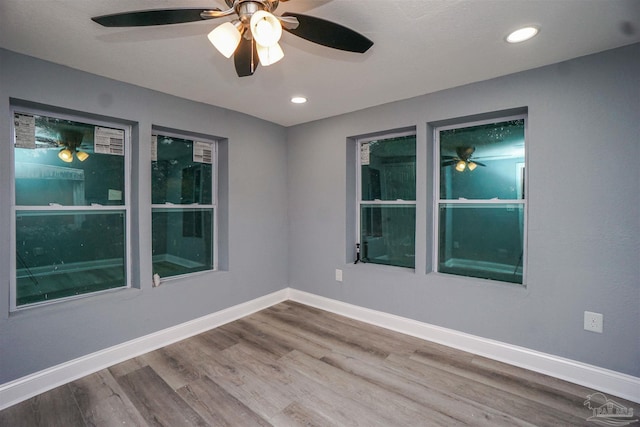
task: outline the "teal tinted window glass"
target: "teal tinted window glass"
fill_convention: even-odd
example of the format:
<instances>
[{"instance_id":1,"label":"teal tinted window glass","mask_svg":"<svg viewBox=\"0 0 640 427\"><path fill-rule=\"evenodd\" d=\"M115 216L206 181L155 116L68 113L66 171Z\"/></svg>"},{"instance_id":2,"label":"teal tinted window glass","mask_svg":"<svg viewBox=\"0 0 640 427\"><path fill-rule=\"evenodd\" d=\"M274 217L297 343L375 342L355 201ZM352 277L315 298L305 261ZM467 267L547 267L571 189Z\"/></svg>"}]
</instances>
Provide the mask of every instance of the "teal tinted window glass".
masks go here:
<instances>
[{"instance_id":1,"label":"teal tinted window glass","mask_svg":"<svg viewBox=\"0 0 640 427\"><path fill-rule=\"evenodd\" d=\"M76 211L18 211L16 215L16 306L21 306L126 286L126 275L125 212L121 210L103 210L99 211L81 210Z\"/></svg>"},{"instance_id":2,"label":"teal tinted window glass","mask_svg":"<svg viewBox=\"0 0 640 427\"><path fill-rule=\"evenodd\" d=\"M125 205L125 159L124 152L125 130L34 114L14 112L15 197L17 206L45 206L49 205L78 206L87 206L92 204L107 205Z\"/></svg>"},{"instance_id":3,"label":"teal tinted window glass","mask_svg":"<svg viewBox=\"0 0 640 427\"><path fill-rule=\"evenodd\" d=\"M214 176L215 170L215 143L196 140L185 136L160 133L153 136L152 173L152 250L153 272L162 278L215 269L214 247L215 203Z\"/></svg>"},{"instance_id":4,"label":"teal tinted window glass","mask_svg":"<svg viewBox=\"0 0 640 427\"><path fill-rule=\"evenodd\" d=\"M396 138L378 140L362 143L360 147L361 171L361 200L367 201L380 200L416 200L416 141L415 134Z\"/></svg>"},{"instance_id":5,"label":"teal tinted window glass","mask_svg":"<svg viewBox=\"0 0 640 427\"><path fill-rule=\"evenodd\" d=\"M525 115L470 125L463 125L438 129L437 136L439 155L439 179L437 272L523 284L525 272L526 197L525 190Z\"/></svg>"},{"instance_id":6,"label":"teal tinted window glass","mask_svg":"<svg viewBox=\"0 0 640 427\"><path fill-rule=\"evenodd\" d=\"M188 139L174 137L158 134L155 138L156 151L157 155L156 160L152 162L152 204L159 204L169 203L176 204L202 204L209 205L213 203L213 190L212 186L213 160L214 151L212 143L200 142Z\"/></svg>"},{"instance_id":7,"label":"teal tinted window glass","mask_svg":"<svg viewBox=\"0 0 640 427\"><path fill-rule=\"evenodd\" d=\"M523 283L524 230L524 204L441 204L439 211L439 257L438 272L516 283Z\"/></svg>"},{"instance_id":8,"label":"teal tinted window glass","mask_svg":"<svg viewBox=\"0 0 640 427\"><path fill-rule=\"evenodd\" d=\"M474 126L443 130L439 132L440 150L440 199L524 199L524 185L525 137L524 118Z\"/></svg>"},{"instance_id":9,"label":"teal tinted window glass","mask_svg":"<svg viewBox=\"0 0 640 427\"><path fill-rule=\"evenodd\" d=\"M360 212L361 235L360 237L362 261L372 263L414 268L415 264L415 205L361 205Z\"/></svg>"},{"instance_id":10,"label":"teal tinted window glass","mask_svg":"<svg viewBox=\"0 0 640 427\"><path fill-rule=\"evenodd\" d=\"M153 243L152 241L153 267L154 273L164 277L180 275L213 269L213 227L214 209L189 208L177 209L154 208L152 215Z\"/></svg>"}]
</instances>

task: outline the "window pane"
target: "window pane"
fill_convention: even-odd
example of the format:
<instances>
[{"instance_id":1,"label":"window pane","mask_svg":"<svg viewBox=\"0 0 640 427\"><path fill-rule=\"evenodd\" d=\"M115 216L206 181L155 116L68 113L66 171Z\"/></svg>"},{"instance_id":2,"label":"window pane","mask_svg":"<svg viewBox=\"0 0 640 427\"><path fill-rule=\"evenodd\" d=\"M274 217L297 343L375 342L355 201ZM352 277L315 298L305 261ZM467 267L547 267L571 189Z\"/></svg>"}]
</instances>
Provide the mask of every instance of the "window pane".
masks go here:
<instances>
[{"instance_id":1,"label":"window pane","mask_svg":"<svg viewBox=\"0 0 640 427\"><path fill-rule=\"evenodd\" d=\"M152 245L154 274L158 273L162 277L166 277L213 269L213 249L212 245L213 227L213 209L199 209L195 208L179 209L161 209L153 209L152 218L152 226L153 240Z\"/></svg>"},{"instance_id":2,"label":"window pane","mask_svg":"<svg viewBox=\"0 0 640 427\"><path fill-rule=\"evenodd\" d=\"M167 202L175 204L213 204L212 189L212 169L213 144L197 142L186 139L157 135L157 160L152 162L152 178L153 182L152 199L152 204L163 204Z\"/></svg>"},{"instance_id":3,"label":"window pane","mask_svg":"<svg viewBox=\"0 0 640 427\"><path fill-rule=\"evenodd\" d=\"M18 306L126 286L125 259L125 211L64 211L18 211L16 218L16 305Z\"/></svg>"},{"instance_id":4,"label":"window pane","mask_svg":"<svg viewBox=\"0 0 640 427\"><path fill-rule=\"evenodd\" d=\"M125 200L124 189L124 130L103 127L67 120L35 115L15 113L15 186L16 202L18 206L59 204L69 206L85 206L93 203L103 205L123 205ZM63 160L65 152L68 156L67 161Z\"/></svg>"},{"instance_id":5,"label":"window pane","mask_svg":"<svg viewBox=\"0 0 640 427\"><path fill-rule=\"evenodd\" d=\"M440 206L439 219L439 272L518 283L522 283L524 205L520 204L477 204L471 205L445 204Z\"/></svg>"},{"instance_id":6,"label":"window pane","mask_svg":"<svg viewBox=\"0 0 640 427\"><path fill-rule=\"evenodd\" d=\"M415 178L416 153L415 135L369 142L361 144L361 182L362 200L415 200L416 179Z\"/></svg>"},{"instance_id":7,"label":"window pane","mask_svg":"<svg viewBox=\"0 0 640 427\"><path fill-rule=\"evenodd\" d=\"M440 173L440 199L524 199L524 190L524 119L439 131L441 164Z\"/></svg>"},{"instance_id":8,"label":"window pane","mask_svg":"<svg viewBox=\"0 0 640 427\"><path fill-rule=\"evenodd\" d=\"M415 264L415 205L362 205L361 210L361 258L365 262L414 268Z\"/></svg>"}]
</instances>

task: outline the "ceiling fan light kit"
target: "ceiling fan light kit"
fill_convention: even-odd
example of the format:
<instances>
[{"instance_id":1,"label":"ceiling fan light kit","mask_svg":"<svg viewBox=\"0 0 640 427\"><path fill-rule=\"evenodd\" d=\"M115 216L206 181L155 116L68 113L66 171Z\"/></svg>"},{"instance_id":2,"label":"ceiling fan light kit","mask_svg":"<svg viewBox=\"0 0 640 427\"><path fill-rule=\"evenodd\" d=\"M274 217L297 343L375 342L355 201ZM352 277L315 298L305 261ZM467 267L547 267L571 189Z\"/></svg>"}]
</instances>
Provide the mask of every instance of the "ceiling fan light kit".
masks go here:
<instances>
[{"instance_id":1,"label":"ceiling fan light kit","mask_svg":"<svg viewBox=\"0 0 640 427\"><path fill-rule=\"evenodd\" d=\"M278 43L283 30L314 43L340 50L358 53L364 53L373 45L372 41L357 32L338 24L310 16L288 12L280 16L272 15L281 0L224 0L229 9L222 11L218 9L165 9L128 12L92 17L93 21L106 27L152 26L185 23L237 15L237 19L220 25L208 34L208 39L221 54L229 59L233 54L236 71L239 77L252 75L257 67L256 56L262 66L268 66L284 58L284 52Z\"/></svg>"},{"instance_id":2,"label":"ceiling fan light kit","mask_svg":"<svg viewBox=\"0 0 640 427\"><path fill-rule=\"evenodd\" d=\"M280 40L282 33L282 26L276 17L270 13L263 10L259 10L253 14L250 20L250 28L253 37L258 44L265 47L269 47L274 45Z\"/></svg>"},{"instance_id":3,"label":"ceiling fan light kit","mask_svg":"<svg viewBox=\"0 0 640 427\"><path fill-rule=\"evenodd\" d=\"M266 66L272 65L280 60L284 57L284 53L281 47L277 43L271 46L267 46L257 45L257 51L259 59L261 65Z\"/></svg>"},{"instance_id":4,"label":"ceiling fan light kit","mask_svg":"<svg viewBox=\"0 0 640 427\"><path fill-rule=\"evenodd\" d=\"M215 48L223 55L227 58L231 57L239 45L241 37L241 33L238 27L230 22L226 22L217 27L208 34L208 38ZM241 29L241 22L236 21L240 26Z\"/></svg>"}]
</instances>

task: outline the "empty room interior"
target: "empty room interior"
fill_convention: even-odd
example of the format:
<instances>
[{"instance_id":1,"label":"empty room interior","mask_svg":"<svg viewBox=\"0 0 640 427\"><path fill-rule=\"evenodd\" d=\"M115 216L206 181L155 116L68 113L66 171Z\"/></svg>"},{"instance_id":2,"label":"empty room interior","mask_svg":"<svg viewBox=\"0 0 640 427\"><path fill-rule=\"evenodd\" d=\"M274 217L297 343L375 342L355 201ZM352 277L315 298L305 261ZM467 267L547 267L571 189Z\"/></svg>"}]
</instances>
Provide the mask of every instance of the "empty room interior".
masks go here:
<instances>
[{"instance_id":1,"label":"empty room interior","mask_svg":"<svg viewBox=\"0 0 640 427\"><path fill-rule=\"evenodd\" d=\"M0 324L0 425L339 425L627 425L640 418L640 4L635 0L482 1L246 0L189 1L4 0L0 1Z\"/></svg>"}]
</instances>

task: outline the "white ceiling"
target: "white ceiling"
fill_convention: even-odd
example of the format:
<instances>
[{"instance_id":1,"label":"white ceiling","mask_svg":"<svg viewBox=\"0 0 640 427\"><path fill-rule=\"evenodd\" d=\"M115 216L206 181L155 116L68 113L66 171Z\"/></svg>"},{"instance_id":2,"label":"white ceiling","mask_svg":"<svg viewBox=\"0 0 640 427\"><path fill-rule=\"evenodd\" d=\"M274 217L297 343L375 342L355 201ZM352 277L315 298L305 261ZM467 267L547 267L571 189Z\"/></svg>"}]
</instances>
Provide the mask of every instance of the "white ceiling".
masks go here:
<instances>
[{"instance_id":1,"label":"white ceiling","mask_svg":"<svg viewBox=\"0 0 640 427\"><path fill-rule=\"evenodd\" d=\"M348 53L316 45L285 32L281 44L285 52L284 60L269 67L259 67L253 77L236 77L233 61L222 56L208 42L206 34L228 18L159 27L127 28L104 28L90 20L94 16L135 10L185 7L228 8L222 0L0 0L0 47L111 78L197 101L239 111L285 126L289 126L549 64L633 43L640 41L640 0L292 0L280 3L275 15L288 11L307 14L342 24L374 40L374 46L364 54ZM536 38L518 45L509 45L503 39L512 30L527 24L536 24L542 29ZM310 100L306 105L295 105L288 102L292 95L304 95Z\"/></svg>"}]
</instances>

